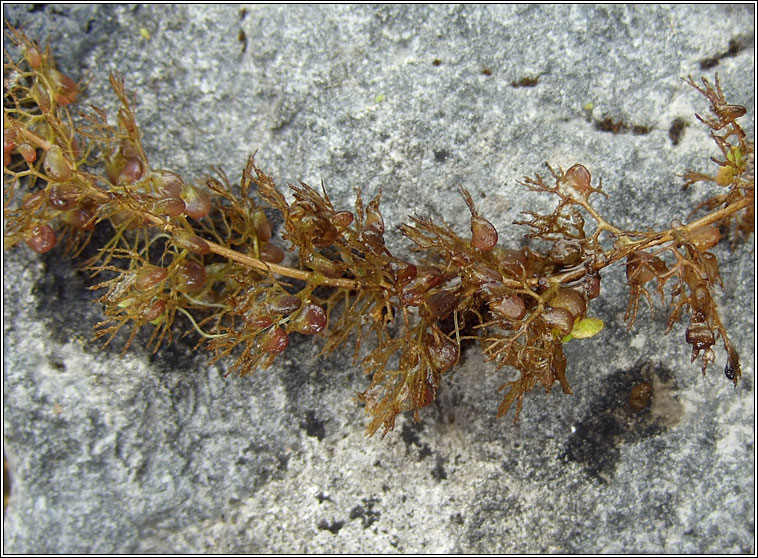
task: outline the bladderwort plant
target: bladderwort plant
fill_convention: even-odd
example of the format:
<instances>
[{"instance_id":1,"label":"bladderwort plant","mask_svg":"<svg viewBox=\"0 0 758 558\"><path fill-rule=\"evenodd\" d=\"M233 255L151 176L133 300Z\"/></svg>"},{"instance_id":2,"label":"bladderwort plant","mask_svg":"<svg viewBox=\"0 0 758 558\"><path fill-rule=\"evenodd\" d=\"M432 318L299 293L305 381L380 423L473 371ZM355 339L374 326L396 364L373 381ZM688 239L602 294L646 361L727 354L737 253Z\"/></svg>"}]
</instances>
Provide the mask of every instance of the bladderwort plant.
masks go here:
<instances>
[{"instance_id":1,"label":"bladderwort plant","mask_svg":"<svg viewBox=\"0 0 758 558\"><path fill-rule=\"evenodd\" d=\"M124 328L129 329L124 351L144 326L153 329L147 343L156 351L179 331L194 331L213 359L230 359L230 371L245 375L272 364L296 334L321 337L324 355L353 342L355 355L371 381L360 397L369 415L368 434L392 430L397 414L410 411L418 421L420 411L434 401L444 376L460 362L462 343L476 344L496 368L515 367L520 377L502 384L503 398L496 415L503 416L515 405L514 421L518 418L525 394L538 386L549 392L557 382L563 392L571 394L563 343L595 335L604 324L589 311L601 288L601 272L617 263L624 267L630 296L625 318L631 328L643 298L653 309L655 297L669 310L668 329L687 318L685 338L704 373L715 360L718 340L726 353L725 377L736 384L741 376L740 360L718 311L713 291L722 285L717 258L710 250L726 235L735 242L754 230L754 145L737 122L747 109L727 103L719 79L685 80L710 103L710 116L696 118L709 129L718 150L713 173L687 172L684 187L703 181L715 192L682 221L660 231L623 230L598 213L592 201L606 193L583 164L566 169L547 167L548 174L524 177L523 187L552 196L557 201L552 213L523 212L528 248L502 248L496 228L480 213L466 189L459 192L470 213L470 235L462 238L447 226L417 215L399 229L412 244L416 262L394 256L385 242L379 195L365 204L359 190L353 209L336 208L326 192L304 184L290 185L292 203L250 156L237 185L220 169L201 186L175 172L154 167L147 158L131 98L121 77L111 76L110 83L121 105L113 119L97 107L85 113L73 112L81 86L57 69L49 46L44 49L13 27L7 33L22 55L18 61L4 53L4 177L5 249L23 245L42 254L61 244L68 254L79 255L97 226L107 228L110 237L84 265L96 279L105 318L95 326L95 336L108 344ZM281 238L275 238L264 208L277 212L281 221ZM296 265L284 265L286 248L295 254Z\"/></svg>"}]
</instances>

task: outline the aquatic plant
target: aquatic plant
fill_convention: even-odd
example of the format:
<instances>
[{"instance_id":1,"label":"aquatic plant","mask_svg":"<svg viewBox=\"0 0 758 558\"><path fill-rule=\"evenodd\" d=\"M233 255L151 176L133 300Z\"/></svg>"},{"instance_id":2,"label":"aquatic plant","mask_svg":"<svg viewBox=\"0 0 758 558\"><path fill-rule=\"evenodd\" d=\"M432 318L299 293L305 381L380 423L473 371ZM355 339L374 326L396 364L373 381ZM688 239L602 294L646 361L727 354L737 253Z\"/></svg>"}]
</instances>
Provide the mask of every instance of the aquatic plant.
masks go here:
<instances>
[{"instance_id":1,"label":"aquatic plant","mask_svg":"<svg viewBox=\"0 0 758 558\"><path fill-rule=\"evenodd\" d=\"M557 382L564 393L571 393L563 344L573 339L592 338L604 325L590 310L601 289L601 272L625 265L629 296L626 318L630 328L637 320L641 298L654 308L654 297L669 309L668 330L685 317L689 322L684 336L703 372L717 359L714 347L719 339L726 353L725 376L736 384L741 374L740 362L717 307L713 290L722 286L719 262L711 250L727 234L735 241L754 232L754 146L737 121L747 109L727 103L720 82L685 80L710 103L710 117L697 117L709 130L718 150L715 173L686 172L685 187L704 181L715 192L688 216L663 230L624 230L598 213L593 200L607 195L585 166L578 163L565 170L547 165L547 174L523 177L522 187L554 197L555 207L551 213L525 212L520 224L528 243L512 237L509 248L464 187L459 189L471 235L459 236L451 226L414 214L399 230L413 244L414 262L394 255L387 244L379 194L365 204L359 190L352 209L336 207L326 192L304 184L290 185L292 203L250 156L237 185L221 169L200 185L173 171L154 167L147 157L132 100L121 77L111 76L110 83L121 105L113 119L98 107L82 114L72 112L81 86L57 69L50 47L44 49L13 27L7 35L20 48L21 60L4 55L4 196L6 249L22 244L41 254L59 247L76 257L91 240L95 226L109 231L108 239L84 265L96 281L105 318L95 326L95 336L108 345L126 327L125 351L143 327L153 329L147 343L156 351L178 332L193 331L214 360L229 359L231 372L247 374L270 365L296 335L320 338L325 355L352 343L354 356L371 380L360 396L370 416L367 433L392 430L397 414L412 411L414 418L435 399L444 377L460 362L462 344L476 344L495 368L515 367L520 377L503 383L498 417L514 408L516 421L526 393L539 386L549 392ZM282 233L275 238L269 216L274 211ZM295 255L287 264L285 248Z\"/></svg>"}]
</instances>

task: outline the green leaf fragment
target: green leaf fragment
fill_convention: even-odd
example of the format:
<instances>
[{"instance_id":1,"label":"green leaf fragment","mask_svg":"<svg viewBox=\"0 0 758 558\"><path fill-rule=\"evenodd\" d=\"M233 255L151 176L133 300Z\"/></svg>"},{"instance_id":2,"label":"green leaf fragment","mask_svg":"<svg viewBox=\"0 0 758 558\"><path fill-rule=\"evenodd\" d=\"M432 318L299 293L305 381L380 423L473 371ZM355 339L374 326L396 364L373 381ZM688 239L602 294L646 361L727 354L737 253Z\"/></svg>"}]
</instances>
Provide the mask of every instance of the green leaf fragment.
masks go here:
<instances>
[{"instance_id":1,"label":"green leaf fragment","mask_svg":"<svg viewBox=\"0 0 758 558\"><path fill-rule=\"evenodd\" d=\"M742 167L743 161L742 154L739 146L734 146L727 154L727 159L738 167Z\"/></svg>"},{"instance_id":2,"label":"green leaf fragment","mask_svg":"<svg viewBox=\"0 0 758 558\"><path fill-rule=\"evenodd\" d=\"M562 338L561 342L565 343L574 338L579 339L583 339L592 337L599 333L604 327L604 322L598 318L586 318L576 321L572 330L569 334Z\"/></svg>"}]
</instances>

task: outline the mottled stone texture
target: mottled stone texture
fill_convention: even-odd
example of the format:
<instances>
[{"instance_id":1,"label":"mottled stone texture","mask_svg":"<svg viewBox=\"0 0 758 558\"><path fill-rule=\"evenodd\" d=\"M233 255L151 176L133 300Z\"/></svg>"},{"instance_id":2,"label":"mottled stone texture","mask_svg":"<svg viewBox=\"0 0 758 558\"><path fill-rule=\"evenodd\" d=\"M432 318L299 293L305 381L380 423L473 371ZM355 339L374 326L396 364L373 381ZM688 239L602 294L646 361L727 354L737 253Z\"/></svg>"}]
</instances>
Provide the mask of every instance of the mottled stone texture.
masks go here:
<instances>
[{"instance_id":1,"label":"mottled stone texture","mask_svg":"<svg viewBox=\"0 0 758 558\"><path fill-rule=\"evenodd\" d=\"M88 339L101 314L85 277L56 250L41 258L22 248L4 254L4 445L12 476L12 494L5 518L4 551L20 553L255 552L741 552L754 553L754 251L721 243L725 291L718 302L744 362L744 379L735 389L716 365L705 378L690 361L682 324L665 337L665 312L644 310L630 333L622 322L626 301L623 267L607 271L593 312L607 323L600 337L566 345L573 395L531 393L518 422L493 419L508 371L497 371L471 350L417 425L405 416L384 440L364 438L365 415L353 395L368 384L349 351L318 360L318 344L297 338L275 366L245 378L225 377L225 362L212 365L187 337L153 355L138 347L120 359L118 346L102 351ZM544 160L566 168L579 161L601 179L610 199L598 199L598 208L621 227L664 227L707 195L701 186L682 194L677 174L688 168L706 169L715 148L692 115L707 108L703 99L679 78L719 73L731 101L754 107L754 6L230 6L49 6L5 4L5 20L44 40L49 34L63 72L88 81L83 100L113 110L114 98L107 88L107 72L120 72L136 95L151 163L199 181L215 163L236 177L249 153L280 182L325 183L335 204L350 209L355 186L371 197L381 188L389 245L400 254L406 245L393 227L415 212L446 220L464 234L466 208L455 189L465 185L506 244L518 245L522 232L512 223L523 209L548 210L553 200L522 190L514 181L543 169ZM629 410L628 393L642 380L654 386L653 404L636 415ZM753 135L752 108L745 127Z\"/></svg>"}]
</instances>

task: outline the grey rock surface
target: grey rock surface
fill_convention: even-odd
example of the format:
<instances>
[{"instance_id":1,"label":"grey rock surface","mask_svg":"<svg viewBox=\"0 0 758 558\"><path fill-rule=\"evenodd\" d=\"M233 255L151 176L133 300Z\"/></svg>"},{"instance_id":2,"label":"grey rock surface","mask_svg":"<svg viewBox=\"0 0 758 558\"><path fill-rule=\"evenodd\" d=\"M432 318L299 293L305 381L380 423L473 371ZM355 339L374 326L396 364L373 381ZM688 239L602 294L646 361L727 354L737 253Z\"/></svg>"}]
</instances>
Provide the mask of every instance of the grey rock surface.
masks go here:
<instances>
[{"instance_id":1,"label":"grey rock surface","mask_svg":"<svg viewBox=\"0 0 758 558\"><path fill-rule=\"evenodd\" d=\"M318 360L318 344L296 340L272 368L244 378L225 377L226 362L211 365L192 339L183 339L153 355L137 346L121 358L119 346L100 351L90 329L102 316L86 277L56 251L40 258L21 248L4 254L3 436L13 489L3 525L5 553L266 552L497 552L754 553L755 549L754 248L718 246L725 288L718 303L743 361L743 380L736 388L722 376L723 354L705 378L690 360L682 323L665 337L666 313L644 310L631 332L622 321L627 302L623 266L607 273L593 311L607 326L599 337L566 345L573 396L535 391L528 396L518 423L494 418L507 371L498 372L472 349L418 424L405 416L385 439L364 437L366 417L353 395L368 385L350 351ZM708 193L701 187L682 193L677 172L707 169L715 148L692 114L707 111L705 102L680 77L719 74L730 101L754 107L754 6L230 6L58 6L4 5L4 18L42 40L49 36L63 72L89 81L84 100L113 112L115 101L107 86L108 72L119 72L139 98L137 112L152 163L199 181L217 164L237 178L249 152L282 185L300 180L316 186L322 178L335 204L350 209L356 185L368 199L381 189L385 223L398 225L413 213L444 219L464 234L469 222L457 186L469 188L481 211L500 229L502 242L518 245L522 232L513 223L524 209L548 211L554 201L518 187L515 180L544 170L543 161L566 168L579 161L602 181L609 198L598 202L598 209L619 226L655 228L685 216ZM652 407L636 415L628 410L629 390L643 379L655 385ZM394 252L403 253L404 239L393 229L387 239ZM680 118L689 123L676 142L671 137L672 122ZM744 124L754 138L753 109Z\"/></svg>"}]
</instances>

